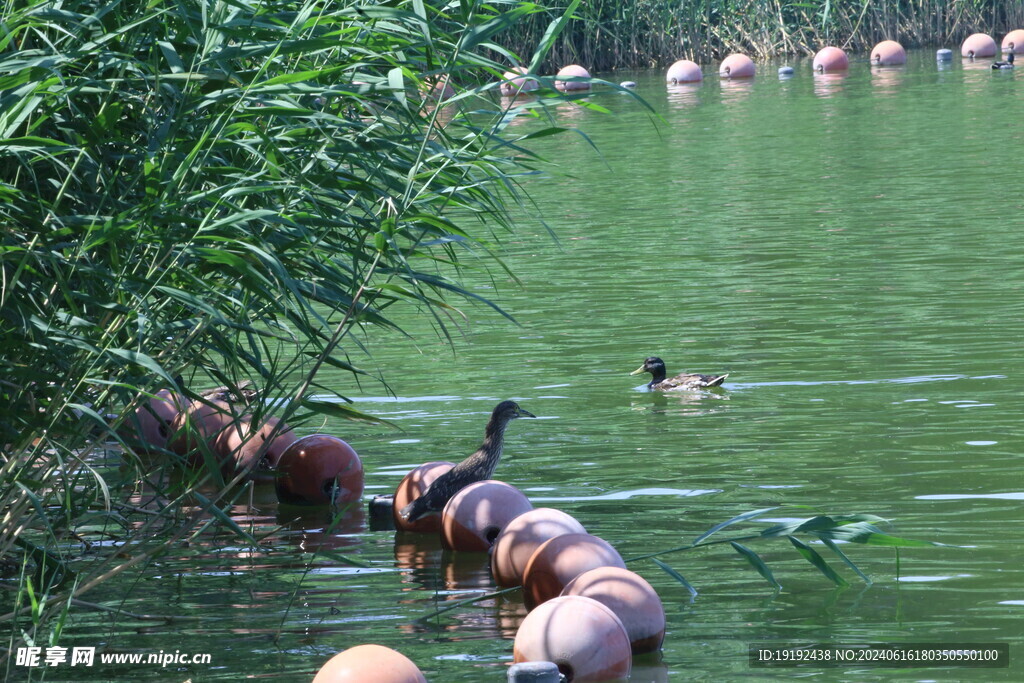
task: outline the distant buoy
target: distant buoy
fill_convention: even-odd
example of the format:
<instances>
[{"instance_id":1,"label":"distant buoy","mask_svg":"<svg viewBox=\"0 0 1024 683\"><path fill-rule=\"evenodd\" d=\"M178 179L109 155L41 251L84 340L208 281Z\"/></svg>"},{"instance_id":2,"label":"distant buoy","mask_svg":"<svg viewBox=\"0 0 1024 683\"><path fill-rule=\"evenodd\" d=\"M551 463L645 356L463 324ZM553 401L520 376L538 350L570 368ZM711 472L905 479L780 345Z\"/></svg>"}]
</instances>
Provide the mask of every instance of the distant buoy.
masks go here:
<instances>
[{"instance_id":1,"label":"distant buoy","mask_svg":"<svg viewBox=\"0 0 1024 683\"><path fill-rule=\"evenodd\" d=\"M848 57L842 49L832 46L827 46L818 51L813 60L813 69L818 72L822 72L842 71L848 69L849 63Z\"/></svg>"},{"instance_id":2,"label":"distant buoy","mask_svg":"<svg viewBox=\"0 0 1024 683\"><path fill-rule=\"evenodd\" d=\"M540 87L539 82L535 79L526 77L528 70L524 67L520 66L516 66L507 71L503 75L503 81L500 85L499 88L502 95L512 97L524 93L536 91Z\"/></svg>"},{"instance_id":3,"label":"distant buoy","mask_svg":"<svg viewBox=\"0 0 1024 683\"><path fill-rule=\"evenodd\" d=\"M556 77L567 78L591 78L590 74L584 67L573 64L564 67L556 73ZM585 81L567 81L555 80L555 86L558 90L565 91L572 91L589 90L591 87L590 83Z\"/></svg>"},{"instance_id":4,"label":"distant buoy","mask_svg":"<svg viewBox=\"0 0 1024 683\"><path fill-rule=\"evenodd\" d=\"M507 524L494 542L491 555L491 570L497 585L505 587L521 586L526 566L535 551L540 545L553 537L568 533L586 533L585 528L575 518L560 510L549 508L536 508L520 515Z\"/></svg>"},{"instance_id":5,"label":"distant buoy","mask_svg":"<svg viewBox=\"0 0 1024 683\"><path fill-rule=\"evenodd\" d=\"M755 76L755 66L752 60L748 56L741 54L731 54L724 59L720 65L719 70L720 77L733 79L738 78L747 78Z\"/></svg>"},{"instance_id":6,"label":"distant buoy","mask_svg":"<svg viewBox=\"0 0 1024 683\"><path fill-rule=\"evenodd\" d=\"M344 441L333 436L322 434L315 434L300 438L289 446L281 456L278 465L279 477L274 481L279 500L283 503L295 505L323 505L348 503L358 500L363 491L364 479L362 463L355 451Z\"/></svg>"},{"instance_id":7,"label":"distant buoy","mask_svg":"<svg viewBox=\"0 0 1024 683\"><path fill-rule=\"evenodd\" d=\"M426 683L426 679L416 665L402 654L390 648L373 644L353 646L337 654L325 663L315 676L312 683L350 683L366 681L377 683Z\"/></svg>"},{"instance_id":8,"label":"distant buoy","mask_svg":"<svg viewBox=\"0 0 1024 683\"><path fill-rule=\"evenodd\" d=\"M622 622L630 639L633 654L641 654L660 650L664 640L666 624L664 609L657 593L647 581L634 572L616 567L601 567L582 573L565 586L561 595L578 595L595 599L613 611Z\"/></svg>"},{"instance_id":9,"label":"distant buoy","mask_svg":"<svg viewBox=\"0 0 1024 683\"><path fill-rule=\"evenodd\" d=\"M541 544L528 561L523 577L523 595L526 606L531 609L559 595L566 585L579 574L598 567L613 566L625 568L625 564L617 551L603 539L588 534L571 533L557 536Z\"/></svg>"},{"instance_id":10,"label":"distant buoy","mask_svg":"<svg viewBox=\"0 0 1024 683\"><path fill-rule=\"evenodd\" d=\"M142 450L156 449L161 450L168 447L168 438L171 433L171 426L178 414L189 406L189 400L180 395L167 389L161 389L146 403L138 407L135 411L134 424L125 430L125 435L138 438L138 447Z\"/></svg>"},{"instance_id":11,"label":"distant buoy","mask_svg":"<svg viewBox=\"0 0 1024 683\"><path fill-rule=\"evenodd\" d=\"M624 81L620 83L621 87L629 89L633 89L637 87L637 83L634 81Z\"/></svg>"},{"instance_id":12,"label":"distant buoy","mask_svg":"<svg viewBox=\"0 0 1024 683\"><path fill-rule=\"evenodd\" d=\"M534 508L523 493L509 484L494 480L486 480L471 484L456 493L446 504L442 513L442 543L447 549L461 551L487 551L507 524L520 515Z\"/></svg>"},{"instance_id":13,"label":"distant buoy","mask_svg":"<svg viewBox=\"0 0 1024 683\"><path fill-rule=\"evenodd\" d=\"M552 661L567 679L574 682L616 680L627 679L631 672L632 654L627 633L620 619L607 607L594 599L578 596L556 597L538 607L526 616L516 634L514 642L514 659L515 663L531 661Z\"/></svg>"},{"instance_id":14,"label":"distant buoy","mask_svg":"<svg viewBox=\"0 0 1024 683\"><path fill-rule=\"evenodd\" d=\"M884 40L876 45L873 49L871 55L871 62L876 65L886 66L901 65L906 63L906 54L905 50L900 43L892 40Z\"/></svg>"},{"instance_id":15,"label":"distant buoy","mask_svg":"<svg viewBox=\"0 0 1024 683\"><path fill-rule=\"evenodd\" d=\"M393 503L393 518L396 529L420 533L439 532L441 528L441 516L436 514L427 515L410 523L400 516L400 511L415 499L423 495L432 483L443 474L454 467L455 463L444 461L435 461L423 464L410 471L402 480L396 490Z\"/></svg>"},{"instance_id":16,"label":"distant buoy","mask_svg":"<svg viewBox=\"0 0 1024 683\"><path fill-rule=\"evenodd\" d=\"M989 35L982 33L976 33L971 35L962 43L961 50L961 56L971 58L983 58L994 57L997 51L997 45L994 39Z\"/></svg>"},{"instance_id":17,"label":"distant buoy","mask_svg":"<svg viewBox=\"0 0 1024 683\"><path fill-rule=\"evenodd\" d=\"M678 83L699 82L703 80L703 75L700 66L690 60L683 59L677 61L670 66L666 74L666 82L671 83Z\"/></svg>"},{"instance_id":18,"label":"distant buoy","mask_svg":"<svg viewBox=\"0 0 1024 683\"><path fill-rule=\"evenodd\" d=\"M1003 39L1001 45L1001 49L1003 53L1024 54L1024 29L1017 29L1009 32Z\"/></svg>"},{"instance_id":19,"label":"distant buoy","mask_svg":"<svg viewBox=\"0 0 1024 683\"><path fill-rule=\"evenodd\" d=\"M944 48L936 51L936 57L937 61L952 61L953 51L950 49Z\"/></svg>"},{"instance_id":20,"label":"distant buoy","mask_svg":"<svg viewBox=\"0 0 1024 683\"><path fill-rule=\"evenodd\" d=\"M786 65L779 68L778 73L781 76L790 76L794 75L794 67Z\"/></svg>"}]
</instances>

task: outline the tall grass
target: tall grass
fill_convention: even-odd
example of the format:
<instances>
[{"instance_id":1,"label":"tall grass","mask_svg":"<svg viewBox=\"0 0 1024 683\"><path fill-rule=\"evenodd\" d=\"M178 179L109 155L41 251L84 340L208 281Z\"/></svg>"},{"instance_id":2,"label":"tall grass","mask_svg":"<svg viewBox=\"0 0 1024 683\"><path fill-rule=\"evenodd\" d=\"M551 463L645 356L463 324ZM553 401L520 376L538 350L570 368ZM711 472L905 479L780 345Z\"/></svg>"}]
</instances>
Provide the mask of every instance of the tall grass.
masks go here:
<instances>
[{"instance_id":1,"label":"tall grass","mask_svg":"<svg viewBox=\"0 0 1024 683\"><path fill-rule=\"evenodd\" d=\"M553 69L574 62L599 71L617 68L664 66L684 57L703 63L733 52L742 52L761 58L782 54L812 54L828 43L855 51L866 51L882 39L898 39L905 47L956 46L968 35L981 30L999 38L1009 30L1024 27L1024 2L989 0L699 0L638 0L630 3L596 0L580 5L575 20L554 45L546 67ZM533 45L544 29L544 18L539 16L520 24L503 41L515 51Z\"/></svg>"},{"instance_id":2,"label":"tall grass","mask_svg":"<svg viewBox=\"0 0 1024 683\"><path fill-rule=\"evenodd\" d=\"M0 515L0 569L21 579L0 583L0 590L16 591L15 607L0 617L32 641L53 636L45 627L77 597L217 520L248 544L257 542L221 512L238 489L201 487L203 472L170 486L165 461L141 458L123 438L134 410L160 388L173 387L194 396L197 388L252 380L267 399L254 407L297 425L318 415L363 418L343 397L359 381L383 381L367 368L377 328L399 333L391 307L412 305L433 318L443 335L462 314L457 305L493 306L458 284L460 268L503 268L492 247L512 227L508 207L521 200L516 179L533 171L524 139L504 132L512 114L482 97L514 57L492 41L497 34L541 8L528 3L485 4L468 0L450 5L411 0L388 3L221 0L163 3L32 0L0 8ZM349 372L353 383L329 387L319 377L324 365ZM457 85L459 95L441 98L431 87L443 78Z\"/></svg>"}]
</instances>

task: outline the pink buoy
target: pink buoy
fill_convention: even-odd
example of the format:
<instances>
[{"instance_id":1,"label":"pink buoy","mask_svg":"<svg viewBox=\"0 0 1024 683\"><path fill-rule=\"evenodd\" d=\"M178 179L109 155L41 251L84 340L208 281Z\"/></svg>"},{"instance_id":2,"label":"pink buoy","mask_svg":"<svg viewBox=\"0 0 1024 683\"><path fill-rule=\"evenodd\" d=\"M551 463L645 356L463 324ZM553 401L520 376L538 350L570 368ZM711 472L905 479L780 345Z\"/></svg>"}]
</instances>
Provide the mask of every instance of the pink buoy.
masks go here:
<instances>
[{"instance_id":1,"label":"pink buoy","mask_svg":"<svg viewBox=\"0 0 1024 683\"><path fill-rule=\"evenodd\" d=\"M259 424L253 424L252 418L246 418L239 422L231 425L219 434L214 443L215 450L231 472L232 476L239 472L267 472L276 468L282 455L298 438L292 430L277 417L271 417Z\"/></svg>"},{"instance_id":2,"label":"pink buoy","mask_svg":"<svg viewBox=\"0 0 1024 683\"><path fill-rule=\"evenodd\" d=\"M906 52L900 43L892 40L884 40L876 45L873 49L871 55L871 62L876 65L886 66L901 65L906 63Z\"/></svg>"},{"instance_id":3,"label":"pink buoy","mask_svg":"<svg viewBox=\"0 0 1024 683\"><path fill-rule=\"evenodd\" d=\"M455 463L444 461L436 461L423 464L410 471L402 480L396 490L392 508L392 513L396 529L406 531L422 533L439 532L441 528L441 516L436 514L428 515L420 518L413 522L408 522L400 515L400 511L415 499L423 495L432 483L443 474L454 467Z\"/></svg>"},{"instance_id":4,"label":"pink buoy","mask_svg":"<svg viewBox=\"0 0 1024 683\"><path fill-rule=\"evenodd\" d=\"M568 78L572 77L579 78L591 78L590 74L584 67L573 64L564 67L556 73L556 77ZM558 90L565 91L572 91L589 90L591 87L590 83L582 81L565 81L555 80L555 86Z\"/></svg>"},{"instance_id":5,"label":"pink buoy","mask_svg":"<svg viewBox=\"0 0 1024 683\"><path fill-rule=\"evenodd\" d=\"M722 61L719 68L719 76L725 78L748 78L755 76L755 66L752 60L748 56L741 54L731 54Z\"/></svg>"},{"instance_id":6,"label":"pink buoy","mask_svg":"<svg viewBox=\"0 0 1024 683\"><path fill-rule=\"evenodd\" d=\"M961 49L961 53L963 57L974 58L981 58L994 57L997 51L997 46L995 40L989 35L982 33L976 33L969 36L962 44Z\"/></svg>"},{"instance_id":7,"label":"pink buoy","mask_svg":"<svg viewBox=\"0 0 1024 683\"><path fill-rule=\"evenodd\" d=\"M634 572L617 567L601 567L582 573L566 585L561 595L577 595L592 598L609 608L621 620L630 640L633 654L639 654L660 650L664 639L666 625L665 614L660 598L648 582Z\"/></svg>"},{"instance_id":8,"label":"pink buoy","mask_svg":"<svg viewBox=\"0 0 1024 683\"><path fill-rule=\"evenodd\" d=\"M703 77L700 66L690 60L683 59L677 61L670 66L666 74L666 81L670 83L685 83L702 81Z\"/></svg>"},{"instance_id":9,"label":"pink buoy","mask_svg":"<svg viewBox=\"0 0 1024 683\"><path fill-rule=\"evenodd\" d=\"M426 679L416 665L402 654L390 648L373 644L353 646L341 652L326 662L316 674L312 683L360 683L364 682L383 683L426 683Z\"/></svg>"},{"instance_id":10,"label":"pink buoy","mask_svg":"<svg viewBox=\"0 0 1024 683\"><path fill-rule=\"evenodd\" d=\"M1001 49L1003 53L1018 54L1024 54L1024 29L1017 29L1009 32L1003 39L1001 45Z\"/></svg>"},{"instance_id":11,"label":"pink buoy","mask_svg":"<svg viewBox=\"0 0 1024 683\"><path fill-rule=\"evenodd\" d=\"M442 544L449 550L466 551L487 551L505 526L516 517L532 509L532 505L523 493L511 485L495 480L484 480L467 486L454 495L444 507L441 517Z\"/></svg>"},{"instance_id":12,"label":"pink buoy","mask_svg":"<svg viewBox=\"0 0 1024 683\"><path fill-rule=\"evenodd\" d=\"M217 456L215 444L221 433L233 425L239 424L243 418L237 407L224 401L191 401L188 407L177 414L169 426L168 449L184 457L189 466L200 466L209 455Z\"/></svg>"},{"instance_id":13,"label":"pink buoy","mask_svg":"<svg viewBox=\"0 0 1024 683\"><path fill-rule=\"evenodd\" d=\"M608 566L625 568L624 562L619 554L610 544L598 537L582 533L571 533L557 536L541 544L528 561L523 577L523 593L525 605L531 609L559 595L566 585L580 574L591 569Z\"/></svg>"},{"instance_id":14,"label":"pink buoy","mask_svg":"<svg viewBox=\"0 0 1024 683\"><path fill-rule=\"evenodd\" d=\"M547 661L554 662L567 679L576 683L624 679L630 676L632 657L628 636L621 621L609 608L594 599L578 596L555 597L526 615L516 634L514 642L514 662Z\"/></svg>"},{"instance_id":15,"label":"pink buoy","mask_svg":"<svg viewBox=\"0 0 1024 683\"><path fill-rule=\"evenodd\" d=\"M827 46L818 51L814 57L813 62L813 69L818 72L842 71L848 69L849 65L849 61L845 52L840 48L831 46Z\"/></svg>"},{"instance_id":16,"label":"pink buoy","mask_svg":"<svg viewBox=\"0 0 1024 683\"><path fill-rule=\"evenodd\" d=\"M290 445L281 456L278 465L279 477L274 481L279 500L283 503L295 505L321 505L350 503L359 499L363 490L364 476L361 460L354 450L343 440L329 435L313 434L299 439Z\"/></svg>"},{"instance_id":17,"label":"pink buoy","mask_svg":"<svg viewBox=\"0 0 1024 683\"><path fill-rule=\"evenodd\" d=\"M126 438L134 438L138 440L138 446L142 449L162 450L168 447L168 438L171 433L171 426L178 414L189 406L188 400L181 396L167 389L161 389L154 394L150 400L136 409L134 421L126 431Z\"/></svg>"},{"instance_id":18,"label":"pink buoy","mask_svg":"<svg viewBox=\"0 0 1024 683\"><path fill-rule=\"evenodd\" d=\"M539 84L537 80L525 77L528 72L526 68L521 66L516 66L507 71L503 75L503 81L499 86L501 94L505 96L515 96L520 94L534 91L539 88Z\"/></svg>"},{"instance_id":19,"label":"pink buoy","mask_svg":"<svg viewBox=\"0 0 1024 683\"><path fill-rule=\"evenodd\" d=\"M511 521L498 536L493 546L491 556L491 570L497 585L505 587L518 586L522 584L524 571L529 560L539 545L556 536L568 533L586 533L585 528L576 519L564 512L550 508L536 508L520 515Z\"/></svg>"}]
</instances>

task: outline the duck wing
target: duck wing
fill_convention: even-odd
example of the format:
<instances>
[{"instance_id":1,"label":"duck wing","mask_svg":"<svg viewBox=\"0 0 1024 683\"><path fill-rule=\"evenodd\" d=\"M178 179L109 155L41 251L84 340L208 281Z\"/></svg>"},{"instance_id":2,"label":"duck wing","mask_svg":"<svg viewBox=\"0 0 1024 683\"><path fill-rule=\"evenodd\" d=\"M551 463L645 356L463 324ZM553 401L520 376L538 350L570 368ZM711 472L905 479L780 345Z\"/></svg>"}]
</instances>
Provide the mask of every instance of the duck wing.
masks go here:
<instances>
[{"instance_id":1,"label":"duck wing","mask_svg":"<svg viewBox=\"0 0 1024 683\"><path fill-rule=\"evenodd\" d=\"M718 376L693 373L684 373L674 377L665 379L654 388L662 390L685 389L695 389L715 387L720 386L728 376L728 374L716 375Z\"/></svg>"}]
</instances>

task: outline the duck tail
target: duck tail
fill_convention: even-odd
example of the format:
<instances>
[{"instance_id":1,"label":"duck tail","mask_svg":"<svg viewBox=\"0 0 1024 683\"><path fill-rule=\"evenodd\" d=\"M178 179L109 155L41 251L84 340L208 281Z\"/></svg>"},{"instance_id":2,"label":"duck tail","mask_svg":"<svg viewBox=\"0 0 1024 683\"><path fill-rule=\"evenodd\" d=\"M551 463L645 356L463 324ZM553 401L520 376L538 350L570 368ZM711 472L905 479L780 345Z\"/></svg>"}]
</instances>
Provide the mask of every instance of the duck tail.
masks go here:
<instances>
[{"instance_id":1,"label":"duck tail","mask_svg":"<svg viewBox=\"0 0 1024 683\"><path fill-rule=\"evenodd\" d=\"M710 387L720 386L729 375L728 373L713 378L708 382L707 386Z\"/></svg>"}]
</instances>

